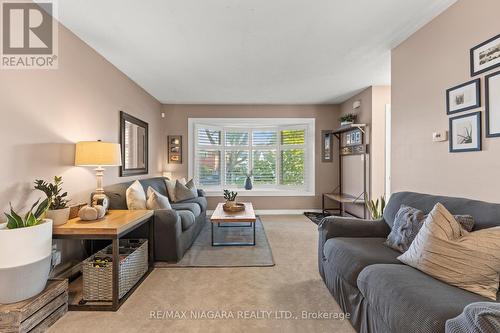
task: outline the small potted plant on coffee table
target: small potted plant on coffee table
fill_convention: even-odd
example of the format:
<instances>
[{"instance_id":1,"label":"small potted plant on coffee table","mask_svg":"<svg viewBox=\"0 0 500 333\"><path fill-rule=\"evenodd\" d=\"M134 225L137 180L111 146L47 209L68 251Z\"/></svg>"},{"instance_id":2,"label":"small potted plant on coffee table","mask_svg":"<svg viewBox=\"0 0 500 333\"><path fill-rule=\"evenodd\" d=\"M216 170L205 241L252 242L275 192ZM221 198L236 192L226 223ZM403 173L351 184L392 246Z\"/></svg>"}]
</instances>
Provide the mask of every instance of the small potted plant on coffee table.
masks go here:
<instances>
[{"instance_id":1,"label":"small potted plant on coffee table","mask_svg":"<svg viewBox=\"0 0 500 333\"><path fill-rule=\"evenodd\" d=\"M53 220L53 225L60 225L65 224L68 220L70 212L70 208L68 207L67 192L62 193L62 177L54 176L54 183L49 183L39 179L35 181L35 189L39 190L45 193L49 199L50 203L49 209L47 212L46 217Z\"/></svg>"},{"instance_id":2,"label":"small potted plant on coffee table","mask_svg":"<svg viewBox=\"0 0 500 333\"><path fill-rule=\"evenodd\" d=\"M225 197L227 207L232 207L236 205L236 201L235 200L238 194L237 192L226 190L224 190L224 199Z\"/></svg>"}]
</instances>

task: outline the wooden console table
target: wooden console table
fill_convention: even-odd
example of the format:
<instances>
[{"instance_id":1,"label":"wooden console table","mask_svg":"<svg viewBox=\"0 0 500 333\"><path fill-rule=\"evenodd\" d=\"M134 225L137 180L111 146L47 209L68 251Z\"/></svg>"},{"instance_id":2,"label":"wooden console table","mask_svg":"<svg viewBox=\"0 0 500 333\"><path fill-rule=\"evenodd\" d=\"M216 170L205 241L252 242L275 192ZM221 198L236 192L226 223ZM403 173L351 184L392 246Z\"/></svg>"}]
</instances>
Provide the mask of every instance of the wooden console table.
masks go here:
<instances>
[{"instance_id":1,"label":"wooden console table","mask_svg":"<svg viewBox=\"0 0 500 333\"><path fill-rule=\"evenodd\" d=\"M112 240L113 271L112 280L113 296L111 302L90 302L86 303L82 302L82 293L83 285L81 277L71 282L69 288L69 310L110 311L116 311L136 289L149 274L153 268L153 224L154 212L150 210L110 210L108 214L103 218L95 221L84 221L79 218L69 220L66 224L53 227L53 239L60 239L103 240ZM119 239L131 231L145 224L149 223L148 243L149 259L149 266L148 270L135 286L121 298L119 298Z\"/></svg>"}]
</instances>

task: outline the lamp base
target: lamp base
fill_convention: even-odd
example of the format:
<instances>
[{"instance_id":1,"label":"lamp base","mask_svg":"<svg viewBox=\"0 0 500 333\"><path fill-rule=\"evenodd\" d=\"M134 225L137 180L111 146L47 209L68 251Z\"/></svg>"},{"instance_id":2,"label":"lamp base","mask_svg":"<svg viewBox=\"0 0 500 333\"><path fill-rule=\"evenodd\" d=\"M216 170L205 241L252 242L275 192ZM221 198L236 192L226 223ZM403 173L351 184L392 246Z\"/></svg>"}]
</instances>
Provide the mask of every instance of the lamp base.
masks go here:
<instances>
[{"instance_id":1,"label":"lamp base","mask_svg":"<svg viewBox=\"0 0 500 333\"><path fill-rule=\"evenodd\" d=\"M95 192L91 194L91 206L99 205L103 206L106 212L107 213L109 206L109 198L106 194L102 193Z\"/></svg>"}]
</instances>

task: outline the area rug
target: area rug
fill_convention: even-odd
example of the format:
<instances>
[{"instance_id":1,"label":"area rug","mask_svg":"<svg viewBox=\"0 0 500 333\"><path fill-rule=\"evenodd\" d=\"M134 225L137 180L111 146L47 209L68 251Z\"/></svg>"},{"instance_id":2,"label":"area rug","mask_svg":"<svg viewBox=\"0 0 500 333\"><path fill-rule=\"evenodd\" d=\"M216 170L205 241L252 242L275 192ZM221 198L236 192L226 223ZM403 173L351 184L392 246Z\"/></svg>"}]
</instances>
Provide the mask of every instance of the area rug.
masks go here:
<instances>
[{"instance_id":1,"label":"area rug","mask_svg":"<svg viewBox=\"0 0 500 333\"><path fill-rule=\"evenodd\" d=\"M155 263L155 267L160 268L185 267L251 267L274 266L274 261L271 249L261 220L257 216L256 229L256 246L221 246L213 247L211 244L211 222L207 221L196 240L181 260L177 263L169 263L159 262ZM251 242L252 236L253 228L249 227L219 227L214 224L215 236L215 242ZM248 225L248 223L235 224L230 225Z\"/></svg>"},{"instance_id":2,"label":"area rug","mask_svg":"<svg viewBox=\"0 0 500 333\"><path fill-rule=\"evenodd\" d=\"M331 216L331 214L327 213L308 212L304 212L304 215L310 220L314 223L318 225L325 217Z\"/></svg>"}]
</instances>

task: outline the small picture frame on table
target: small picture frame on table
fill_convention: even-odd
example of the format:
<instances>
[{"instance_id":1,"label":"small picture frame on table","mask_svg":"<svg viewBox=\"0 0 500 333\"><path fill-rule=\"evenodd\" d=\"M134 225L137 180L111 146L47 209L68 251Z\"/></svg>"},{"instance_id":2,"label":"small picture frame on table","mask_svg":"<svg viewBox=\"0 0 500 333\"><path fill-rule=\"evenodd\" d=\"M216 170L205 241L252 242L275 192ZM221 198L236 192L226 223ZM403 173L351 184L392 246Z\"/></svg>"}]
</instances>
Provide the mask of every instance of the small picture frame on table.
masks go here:
<instances>
[{"instance_id":1,"label":"small picture frame on table","mask_svg":"<svg viewBox=\"0 0 500 333\"><path fill-rule=\"evenodd\" d=\"M481 142L482 137L481 130L481 111L471 113L449 118L449 150L451 153L481 151L482 147Z\"/></svg>"},{"instance_id":2,"label":"small picture frame on table","mask_svg":"<svg viewBox=\"0 0 500 333\"><path fill-rule=\"evenodd\" d=\"M480 89L480 79L476 79L471 81L470 81L448 89L446 92L446 111L448 115L466 111L477 108L481 106Z\"/></svg>"}]
</instances>

